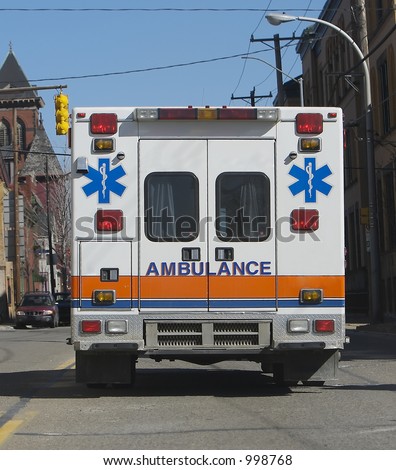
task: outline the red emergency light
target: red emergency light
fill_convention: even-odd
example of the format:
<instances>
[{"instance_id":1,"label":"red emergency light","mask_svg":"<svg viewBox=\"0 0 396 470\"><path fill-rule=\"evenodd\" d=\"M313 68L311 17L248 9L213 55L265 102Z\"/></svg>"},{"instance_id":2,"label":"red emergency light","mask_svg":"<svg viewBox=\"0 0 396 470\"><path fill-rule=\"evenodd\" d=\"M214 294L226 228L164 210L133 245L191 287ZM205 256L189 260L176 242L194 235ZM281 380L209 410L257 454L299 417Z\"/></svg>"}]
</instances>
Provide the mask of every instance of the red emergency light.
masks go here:
<instances>
[{"instance_id":1,"label":"red emergency light","mask_svg":"<svg viewBox=\"0 0 396 470\"><path fill-rule=\"evenodd\" d=\"M158 120L195 120L197 117L197 112L196 108L158 108Z\"/></svg>"},{"instance_id":2,"label":"red emergency light","mask_svg":"<svg viewBox=\"0 0 396 470\"><path fill-rule=\"evenodd\" d=\"M101 209L96 212L96 228L98 232L117 232L122 230L123 226L123 210L103 210Z\"/></svg>"},{"instance_id":3,"label":"red emergency light","mask_svg":"<svg viewBox=\"0 0 396 470\"><path fill-rule=\"evenodd\" d=\"M220 108L218 111L218 119L227 120L253 120L257 119L257 110L253 108Z\"/></svg>"},{"instance_id":4,"label":"red emergency light","mask_svg":"<svg viewBox=\"0 0 396 470\"><path fill-rule=\"evenodd\" d=\"M298 209L294 209L291 214L291 228L295 231L316 231L319 227L319 211L315 209L307 209L302 208Z\"/></svg>"},{"instance_id":5,"label":"red emergency light","mask_svg":"<svg viewBox=\"0 0 396 470\"><path fill-rule=\"evenodd\" d=\"M103 134L112 135L116 133L118 125L117 124L117 115L113 113L96 113L91 115L90 120L90 130L92 134Z\"/></svg>"},{"instance_id":6,"label":"red emergency light","mask_svg":"<svg viewBox=\"0 0 396 470\"><path fill-rule=\"evenodd\" d=\"M299 134L319 134L323 132L323 115L319 113L299 113L296 117L296 132Z\"/></svg>"}]
</instances>

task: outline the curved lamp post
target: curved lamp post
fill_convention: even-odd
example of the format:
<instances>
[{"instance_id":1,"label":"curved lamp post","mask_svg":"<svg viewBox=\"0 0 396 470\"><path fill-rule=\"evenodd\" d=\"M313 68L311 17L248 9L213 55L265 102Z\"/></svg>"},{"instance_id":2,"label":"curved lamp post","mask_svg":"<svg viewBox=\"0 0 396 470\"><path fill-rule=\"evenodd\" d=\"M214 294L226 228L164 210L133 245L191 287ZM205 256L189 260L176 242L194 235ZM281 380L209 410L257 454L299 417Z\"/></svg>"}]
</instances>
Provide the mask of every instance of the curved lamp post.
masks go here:
<instances>
[{"instance_id":1,"label":"curved lamp post","mask_svg":"<svg viewBox=\"0 0 396 470\"><path fill-rule=\"evenodd\" d=\"M369 69L365 58L361 50L352 38L343 30L337 26L321 19L301 16L292 16L279 13L267 14L266 18L270 24L277 26L285 22L296 21L304 21L322 24L336 31L352 46L362 63L364 72L365 91L364 96L365 100L366 120L366 148L369 208L370 259L370 276L371 298L371 319L375 322L380 321L380 257L378 227L377 204L375 173L375 165L373 135L373 125L371 87Z\"/></svg>"},{"instance_id":2,"label":"curved lamp post","mask_svg":"<svg viewBox=\"0 0 396 470\"><path fill-rule=\"evenodd\" d=\"M247 59L256 60L262 62L267 65L282 73L284 75L295 82L299 84L300 98L300 102L301 106L304 106L303 82L303 78L301 78L297 79L289 75L282 70L281 70L268 62L260 58L248 56L243 56L242 59Z\"/></svg>"}]
</instances>

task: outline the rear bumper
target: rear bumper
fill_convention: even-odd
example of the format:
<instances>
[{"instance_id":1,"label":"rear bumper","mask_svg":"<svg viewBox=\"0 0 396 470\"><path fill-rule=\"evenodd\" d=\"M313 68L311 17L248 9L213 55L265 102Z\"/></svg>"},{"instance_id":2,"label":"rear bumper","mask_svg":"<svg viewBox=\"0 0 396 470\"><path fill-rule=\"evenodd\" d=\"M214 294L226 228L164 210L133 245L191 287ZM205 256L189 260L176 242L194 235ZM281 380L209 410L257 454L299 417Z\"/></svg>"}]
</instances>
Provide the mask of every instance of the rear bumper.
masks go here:
<instances>
[{"instance_id":1,"label":"rear bumper","mask_svg":"<svg viewBox=\"0 0 396 470\"><path fill-rule=\"evenodd\" d=\"M20 325L31 326L43 325L47 325L52 322L54 317L51 315L39 315L35 316L31 315L33 316L18 316L16 319L16 324Z\"/></svg>"}]
</instances>

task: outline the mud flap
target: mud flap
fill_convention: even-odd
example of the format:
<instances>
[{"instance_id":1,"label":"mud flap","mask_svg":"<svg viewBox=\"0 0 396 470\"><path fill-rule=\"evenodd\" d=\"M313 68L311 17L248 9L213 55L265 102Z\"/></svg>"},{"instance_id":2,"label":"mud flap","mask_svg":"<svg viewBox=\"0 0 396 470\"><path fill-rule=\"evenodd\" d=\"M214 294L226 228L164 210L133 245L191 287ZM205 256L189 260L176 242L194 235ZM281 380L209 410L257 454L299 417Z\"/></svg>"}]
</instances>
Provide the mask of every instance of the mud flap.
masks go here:
<instances>
[{"instance_id":1,"label":"mud flap","mask_svg":"<svg viewBox=\"0 0 396 470\"><path fill-rule=\"evenodd\" d=\"M286 382L296 382L300 381L307 382L323 382L337 379L338 367L340 352L337 350L326 350L314 351L288 351L282 358L278 365L282 366L282 379Z\"/></svg>"},{"instance_id":2,"label":"mud flap","mask_svg":"<svg viewBox=\"0 0 396 470\"><path fill-rule=\"evenodd\" d=\"M80 351L76 351L76 383L99 384L131 384L134 380L136 357L134 354L122 352L102 353Z\"/></svg>"}]
</instances>

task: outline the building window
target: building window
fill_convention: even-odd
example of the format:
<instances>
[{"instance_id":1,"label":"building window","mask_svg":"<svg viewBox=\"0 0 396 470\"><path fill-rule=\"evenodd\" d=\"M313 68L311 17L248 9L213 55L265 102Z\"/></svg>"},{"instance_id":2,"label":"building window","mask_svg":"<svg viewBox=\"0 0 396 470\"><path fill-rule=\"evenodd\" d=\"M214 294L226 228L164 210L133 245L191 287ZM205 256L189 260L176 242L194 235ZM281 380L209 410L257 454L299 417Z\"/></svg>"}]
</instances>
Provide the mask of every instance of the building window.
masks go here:
<instances>
[{"instance_id":1,"label":"building window","mask_svg":"<svg viewBox=\"0 0 396 470\"><path fill-rule=\"evenodd\" d=\"M396 225L395 202L395 188L394 183L393 172L388 172L384 177L384 191L385 213L385 219L387 223L386 231L387 235L388 247L390 249L396 248Z\"/></svg>"},{"instance_id":2,"label":"building window","mask_svg":"<svg viewBox=\"0 0 396 470\"><path fill-rule=\"evenodd\" d=\"M20 149L25 149L26 147L26 128L24 122L20 119L18 117L17 122L17 132L18 144Z\"/></svg>"},{"instance_id":3,"label":"building window","mask_svg":"<svg viewBox=\"0 0 396 470\"><path fill-rule=\"evenodd\" d=\"M381 110L382 128L384 135L390 133L390 102L389 91L388 68L388 64L386 59L379 62L378 67L379 81L380 87L379 91L380 95L380 101L379 105Z\"/></svg>"},{"instance_id":4,"label":"building window","mask_svg":"<svg viewBox=\"0 0 396 470\"><path fill-rule=\"evenodd\" d=\"M384 15L383 7L383 3L382 0L376 0L376 13L377 23L378 25L381 21Z\"/></svg>"},{"instance_id":5,"label":"building window","mask_svg":"<svg viewBox=\"0 0 396 470\"><path fill-rule=\"evenodd\" d=\"M11 142L11 135L10 128L8 122L4 119L3 118L0 122L0 147L10 146Z\"/></svg>"}]
</instances>

